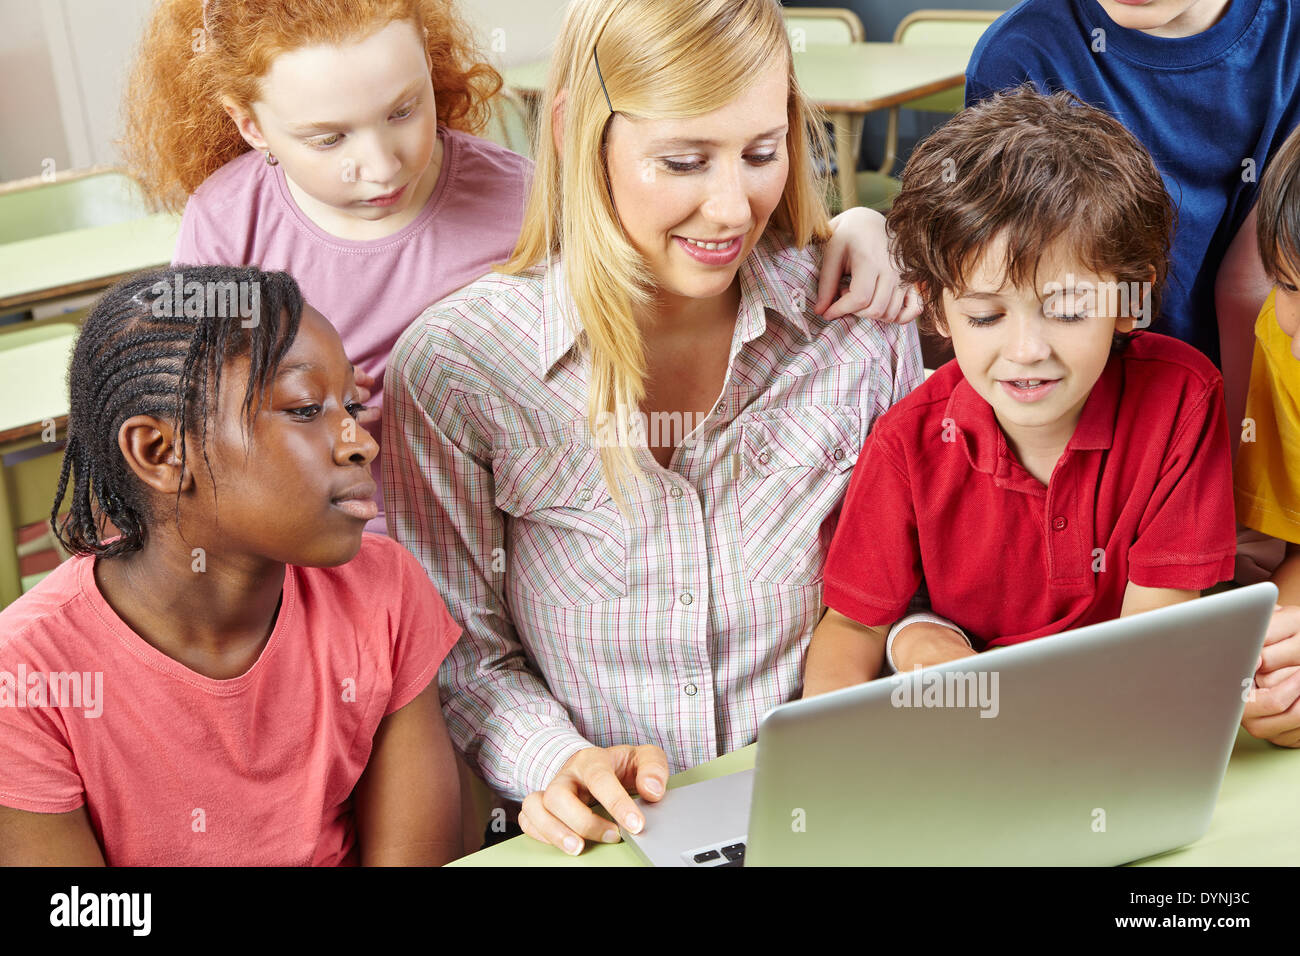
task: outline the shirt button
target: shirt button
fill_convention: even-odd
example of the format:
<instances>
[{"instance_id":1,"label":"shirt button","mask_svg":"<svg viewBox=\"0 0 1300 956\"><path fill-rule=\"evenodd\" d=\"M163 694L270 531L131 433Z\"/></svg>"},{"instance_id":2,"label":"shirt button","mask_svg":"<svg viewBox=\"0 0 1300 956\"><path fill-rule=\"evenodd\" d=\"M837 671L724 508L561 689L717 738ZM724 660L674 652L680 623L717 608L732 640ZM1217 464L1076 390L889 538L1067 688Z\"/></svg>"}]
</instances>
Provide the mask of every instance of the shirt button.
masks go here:
<instances>
[{"instance_id":1,"label":"shirt button","mask_svg":"<svg viewBox=\"0 0 1300 956\"><path fill-rule=\"evenodd\" d=\"M758 460L760 464L765 465L769 463L770 459L770 454L767 452L763 452L758 455Z\"/></svg>"},{"instance_id":2,"label":"shirt button","mask_svg":"<svg viewBox=\"0 0 1300 956\"><path fill-rule=\"evenodd\" d=\"M583 501L591 500L592 494L590 489L585 489L578 494L578 500Z\"/></svg>"},{"instance_id":3,"label":"shirt button","mask_svg":"<svg viewBox=\"0 0 1300 956\"><path fill-rule=\"evenodd\" d=\"M834 450L833 456L836 461L842 461L845 457L845 453L842 448L838 448Z\"/></svg>"},{"instance_id":4,"label":"shirt button","mask_svg":"<svg viewBox=\"0 0 1300 956\"><path fill-rule=\"evenodd\" d=\"M684 687L684 691L687 696L694 696L698 691L697 686L693 683L689 683Z\"/></svg>"},{"instance_id":5,"label":"shirt button","mask_svg":"<svg viewBox=\"0 0 1300 956\"><path fill-rule=\"evenodd\" d=\"M670 493L671 497L676 498L680 498L683 496L683 492L681 488L675 485L670 488Z\"/></svg>"},{"instance_id":6,"label":"shirt button","mask_svg":"<svg viewBox=\"0 0 1300 956\"><path fill-rule=\"evenodd\" d=\"M1053 518L1052 527L1057 531L1062 531L1066 529L1068 522L1066 518L1061 516Z\"/></svg>"},{"instance_id":7,"label":"shirt button","mask_svg":"<svg viewBox=\"0 0 1300 956\"><path fill-rule=\"evenodd\" d=\"M718 403L716 411L719 413L725 413L727 409L727 401L722 401Z\"/></svg>"},{"instance_id":8,"label":"shirt button","mask_svg":"<svg viewBox=\"0 0 1300 956\"><path fill-rule=\"evenodd\" d=\"M680 602L684 605L689 605L693 603L693 595L689 592L683 592L680 596Z\"/></svg>"}]
</instances>

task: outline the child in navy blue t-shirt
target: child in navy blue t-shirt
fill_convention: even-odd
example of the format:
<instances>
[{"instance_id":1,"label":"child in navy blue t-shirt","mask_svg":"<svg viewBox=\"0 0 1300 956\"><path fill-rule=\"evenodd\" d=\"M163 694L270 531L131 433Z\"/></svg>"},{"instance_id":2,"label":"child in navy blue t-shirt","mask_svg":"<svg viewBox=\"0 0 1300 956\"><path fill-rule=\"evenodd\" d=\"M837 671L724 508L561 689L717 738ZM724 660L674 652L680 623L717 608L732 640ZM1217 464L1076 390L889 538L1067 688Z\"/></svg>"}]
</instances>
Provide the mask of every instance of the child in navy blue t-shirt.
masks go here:
<instances>
[{"instance_id":1,"label":"child in navy blue t-shirt","mask_svg":"<svg viewBox=\"0 0 1300 956\"><path fill-rule=\"evenodd\" d=\"M1289 0L1156 0L1141 5L1111 0L1025 0L1000 17L980 39L965 74L967 106L1028 80L1043 92L1067 90L1114 115L1149 149L1179 212L1171 249L1172 268L1165 292L1162 331L1189 342L1220 364L1219 320L1216 316L1215 286L1220 264L1251 210L1263 167L1300 119L1300 13ZM1269 288L1260 273L1258 302L1243 311L1240 348L1248 370L1251 322ZM1239 387L1244 402L1245 373L1235 376L1223 365L1229 387ZM1229 396L1229 412L1240 405Z\"/></svg>"}]
</instances>

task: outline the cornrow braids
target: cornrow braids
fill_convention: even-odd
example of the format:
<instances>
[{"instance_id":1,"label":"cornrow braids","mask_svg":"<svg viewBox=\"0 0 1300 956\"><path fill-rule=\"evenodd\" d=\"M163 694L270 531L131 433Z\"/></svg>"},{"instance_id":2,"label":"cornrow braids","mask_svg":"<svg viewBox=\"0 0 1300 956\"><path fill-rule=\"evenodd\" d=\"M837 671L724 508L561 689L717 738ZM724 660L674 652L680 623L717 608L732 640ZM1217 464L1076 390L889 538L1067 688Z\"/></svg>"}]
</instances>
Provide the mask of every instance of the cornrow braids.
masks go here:
<instances>
[{"instance_id":1,"label":"cornrow braids","mask_svg":"<svg viewBox=\"0 0 1300 956\"><path fill-rule=\"evenodd\" d=\"M121 424L135 415L147 415L174 422L183 473L188 459L187 436L198 431L200 451L207 463L206 436L226 361L247 355L250 364L242 410L249 427L298 330L304 302L296 281L285 272L265 272L252 267L178 265L133 276L112 287L96 304L79 335L68 374L70 405L66 446L50 521L59 541L72 553L113 557L141 550L146 541L150 516L144 486L130 470L117 444ZM72 479L69 514L58 515ZM121 536L105 543L109 522Z\"/></svg>"}]
</instances>

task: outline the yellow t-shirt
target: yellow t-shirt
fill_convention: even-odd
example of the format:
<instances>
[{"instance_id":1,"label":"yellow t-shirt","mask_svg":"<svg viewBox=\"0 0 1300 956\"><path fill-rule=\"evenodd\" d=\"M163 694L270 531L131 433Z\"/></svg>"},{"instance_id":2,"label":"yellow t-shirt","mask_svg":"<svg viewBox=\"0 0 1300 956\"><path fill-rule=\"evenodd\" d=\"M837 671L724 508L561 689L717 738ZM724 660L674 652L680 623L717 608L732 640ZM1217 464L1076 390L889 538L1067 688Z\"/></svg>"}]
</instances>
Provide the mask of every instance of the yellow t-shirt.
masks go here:
<instances>
[{"instance_id":1,"label":"yellow t-shirt","mask_svg":"<svg viewBox=\"0 0 1300 956\"><path fill-rule=\"evenodd\" d=\"M1246 413L1246 420L1233 474L1237 519L1248 527L1286 541L1300 543L1300 361L1291 354L1291 339L1280 329L1275 314L1275 290L1264 303L1255 326L1256 335Z\"/></svg>"}]
</instances>

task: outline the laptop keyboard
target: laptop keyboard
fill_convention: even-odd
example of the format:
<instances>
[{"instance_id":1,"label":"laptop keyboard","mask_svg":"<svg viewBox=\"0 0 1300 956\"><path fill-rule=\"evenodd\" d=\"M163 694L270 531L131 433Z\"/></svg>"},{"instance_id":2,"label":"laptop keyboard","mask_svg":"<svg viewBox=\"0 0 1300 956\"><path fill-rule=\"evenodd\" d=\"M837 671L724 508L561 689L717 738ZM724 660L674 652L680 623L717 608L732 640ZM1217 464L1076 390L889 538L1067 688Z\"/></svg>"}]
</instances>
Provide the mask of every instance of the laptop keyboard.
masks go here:
<instances>
[{"instance_id":1,"label":"laptop keyboard","mask_svg":"<svg viewBox=\"0 0 1300 956\"><path fill-rule=\"evenodd\" d=\"M737 842L703 850L692 854L693 865L705 867L743 867L746 845L742 842Z\"/></svg>"}]
</instances>

